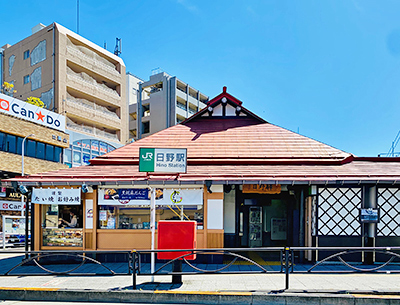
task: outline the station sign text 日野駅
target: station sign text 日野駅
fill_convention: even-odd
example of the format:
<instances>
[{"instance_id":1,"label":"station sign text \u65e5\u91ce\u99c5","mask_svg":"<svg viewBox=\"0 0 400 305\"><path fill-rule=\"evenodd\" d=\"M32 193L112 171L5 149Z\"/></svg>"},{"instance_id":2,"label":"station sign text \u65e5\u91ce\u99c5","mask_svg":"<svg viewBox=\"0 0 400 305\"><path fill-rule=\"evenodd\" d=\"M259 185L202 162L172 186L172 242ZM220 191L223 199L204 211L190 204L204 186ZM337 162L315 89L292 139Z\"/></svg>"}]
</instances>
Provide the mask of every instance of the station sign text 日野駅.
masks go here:
<instances>
[{"instance_id":1,"label":"station sign text \u65e5\u91ce\u99c5","mask_svg":"<svg viewBox=\"0 0 400 305\"><path fill-rule=\"evenodd\" d=\"M3 113L19 118L39 124L54 129L65 132L65 118L64 116L34 105L33 105L3 94L0 94L0 113Z\"/></svg>"},{"instance_id":2,"label":"station sign text \u65e5\u91ce\u99c5","mask_svg":"<svg viewBox=\"0 0 400 305\"><path fill-rule=\"evenodd\" d=\"M186 173L187 159L187 149L177 149L155 148L139 148L139 172L156 172L179 173Z\"/></svg>"}]
</instances>

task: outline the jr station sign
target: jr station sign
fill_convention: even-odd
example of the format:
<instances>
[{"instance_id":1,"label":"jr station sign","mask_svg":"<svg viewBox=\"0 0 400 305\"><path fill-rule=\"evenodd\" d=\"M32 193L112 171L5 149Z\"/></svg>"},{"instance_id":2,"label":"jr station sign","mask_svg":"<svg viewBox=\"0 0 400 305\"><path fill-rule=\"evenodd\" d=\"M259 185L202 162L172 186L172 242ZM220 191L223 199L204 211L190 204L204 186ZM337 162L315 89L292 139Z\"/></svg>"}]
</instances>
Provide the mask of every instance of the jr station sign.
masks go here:
<instances>
[{"instance_id":1,"label":"jr station sign","mask_svg":"<svg viewBox=\"0 0 400 305\"><path fill-rule=\"evenodd\" d=\"M187 149L176 149L154 148L139 148L139 172L155 172L178 173L186 173L187 163Z\"/></svg>"}]
</instances>

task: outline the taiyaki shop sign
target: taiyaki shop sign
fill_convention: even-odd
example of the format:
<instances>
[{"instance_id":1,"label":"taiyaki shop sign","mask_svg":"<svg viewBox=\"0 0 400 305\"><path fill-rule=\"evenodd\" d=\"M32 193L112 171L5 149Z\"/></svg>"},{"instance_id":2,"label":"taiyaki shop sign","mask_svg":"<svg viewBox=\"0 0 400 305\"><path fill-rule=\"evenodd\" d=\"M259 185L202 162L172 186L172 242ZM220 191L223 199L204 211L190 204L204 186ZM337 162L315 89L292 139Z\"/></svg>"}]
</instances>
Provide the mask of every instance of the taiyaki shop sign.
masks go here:
<instances>
[{"instance_id":1,"label":"taiyaki shop sign","mask_svg":"<svg viewBox=\"0 0 400 305\"><path fill-rule=\"evenodd\" d=\"M36 123L54 129L65 132L65 117L62 115L53 112L22 101L6 95L0 93L0 112L22 119Z\"/></svg>"},{"instance_id":2,"label":"taiyaki shop sign","mask_svg":"<svg viewBox=\"0 0 400 305\"><path fill-rule=\"evenodd\" d=\"M145 148L139 148L139 172L153 172L176 173L186 173L187 161L187 149Z\"/></svg>"}]
</instances>

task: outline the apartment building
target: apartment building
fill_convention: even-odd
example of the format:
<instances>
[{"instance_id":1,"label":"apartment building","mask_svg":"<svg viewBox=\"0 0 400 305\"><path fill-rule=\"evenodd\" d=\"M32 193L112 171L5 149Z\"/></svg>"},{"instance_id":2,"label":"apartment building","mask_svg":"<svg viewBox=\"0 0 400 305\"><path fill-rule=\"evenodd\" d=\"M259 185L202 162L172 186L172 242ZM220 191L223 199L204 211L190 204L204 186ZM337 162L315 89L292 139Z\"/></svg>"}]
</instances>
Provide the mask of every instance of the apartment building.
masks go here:
<instances>
[{"instance_id":1,"label":"apartment building","mask_svg":"<svg viewBox=\"0 0 400 305\"><path fill-rule=\"evenodd\" d=\"M64 162L71 166L77 166L88 163L88 160L126 144L128 137L128 114L127 110L125 65L122 59L108 51L57 23L46 26L40 24L32 29L32 35L13 45L3 45L1 52L2 82L12 83L17 92L13 95L22 101L31 96L40 98L44 103L47 109L66 116L66 132L70 137L70 146L64 150Z\"/></svg>"},{"instance_id":2,"label":"apartment building","mask_svg":"<svg viewBox=\"0 0 400 305\"><path fill-rule=\"evenodd\" d=\"M205 107L209 97L179 79L164 72L160 72L151 76L149 81L144 82L133 75L127 74L128 83L131 84L128 88L130 94L128 95L129 107L129 128L130 138L135 140L142 138L179 123Z\"/></svg>"}]
</instances>

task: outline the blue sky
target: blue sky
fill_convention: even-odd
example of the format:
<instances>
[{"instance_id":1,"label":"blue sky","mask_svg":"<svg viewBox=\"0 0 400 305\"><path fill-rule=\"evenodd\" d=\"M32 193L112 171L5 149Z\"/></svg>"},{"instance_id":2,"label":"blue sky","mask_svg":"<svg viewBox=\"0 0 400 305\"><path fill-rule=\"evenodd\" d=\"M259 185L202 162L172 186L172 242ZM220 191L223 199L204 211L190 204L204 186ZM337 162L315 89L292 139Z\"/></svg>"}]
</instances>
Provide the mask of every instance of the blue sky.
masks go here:
<instances>
[{"instance_id":1,"label":"blue sky","mask_svg":"<svg viewBox=\"0 0 400 305\"><path fill-rule=\"evenodd\" d=\"M376 156L389 150L391 144L400 128L400 55L400 1L338 0L334 1L276 0L213 0L158 0L102 1L80 0L79 34L101 46L106 42L110 52L114 49L116 37L122 38L122 55L128 71L148 81L152 69L158 68L188 83L211 97L218 95L224 86L228 86L228 92L243 101L244 106L269 122L278 125L359 156ZM0 10L0 26L2 30L0 45L13 44L30 35L31 28L40 22L47 25L55 21L72 30L77 31L77 17L76 0L58 0L48 1L14 0L7 9Z\"/></svg>"}]
</instances>

